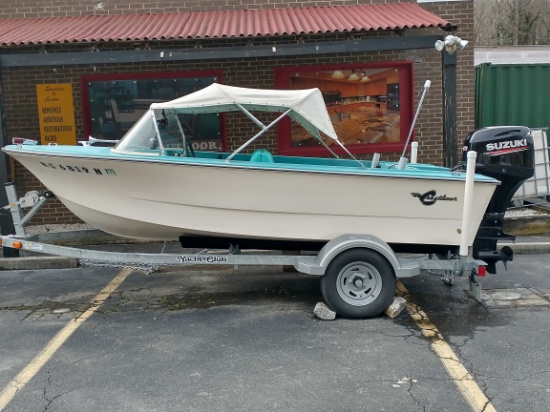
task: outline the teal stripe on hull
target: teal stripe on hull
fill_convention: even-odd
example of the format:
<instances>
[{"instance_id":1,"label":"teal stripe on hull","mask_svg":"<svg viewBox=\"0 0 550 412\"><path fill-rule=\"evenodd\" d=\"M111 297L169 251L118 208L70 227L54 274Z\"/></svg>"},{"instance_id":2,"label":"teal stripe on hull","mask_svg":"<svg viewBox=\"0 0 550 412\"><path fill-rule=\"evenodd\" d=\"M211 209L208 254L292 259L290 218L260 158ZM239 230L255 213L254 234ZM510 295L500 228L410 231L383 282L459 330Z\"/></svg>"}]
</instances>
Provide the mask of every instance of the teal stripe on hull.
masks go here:
<instances>
[{"instance_id":1,"label":"teal stripe on hull","mask_svg":"<svg viewBox=\"0 0 550 412\"><path fill-rule=\"evenodd\" d=\"M409 164L406 169L398 170L396 162L380 162L378 168L370 168L371 161L363 161L359 162L354 160L329 158L282 156L275 155L271 156L264 155L255 157L263 161L255 161L250 154L238 154L228 163L225 159L230 153L208 152L195 152L195 157L186 157L179 155L179 151L167 149L167 154L161 156L158 151L151 150L141 153L122 153L114 151L108 147L72 146L8 145L3 150L15 156L28 154L44 156L44 163L52 162L56 158L95 158L103 160L124 161L132 161L154 163L184 164L219 167L232 167L260 169L301 171L315 173L345 174L393 177L398 178L402 177L441 180L465 180L465 173L451 171L447 168L426 164ZM475 181L480 182L493 183L497 184L498 180L482 175L476 174Z\"/></svg>"}]
</instances>

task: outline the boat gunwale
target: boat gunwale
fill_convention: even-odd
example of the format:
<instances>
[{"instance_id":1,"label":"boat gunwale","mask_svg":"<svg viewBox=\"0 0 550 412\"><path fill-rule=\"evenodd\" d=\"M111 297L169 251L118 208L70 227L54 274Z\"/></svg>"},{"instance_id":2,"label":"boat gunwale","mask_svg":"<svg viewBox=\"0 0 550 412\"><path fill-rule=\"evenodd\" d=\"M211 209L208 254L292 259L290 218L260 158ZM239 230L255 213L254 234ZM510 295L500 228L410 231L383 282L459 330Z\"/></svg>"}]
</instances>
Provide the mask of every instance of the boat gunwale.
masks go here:
<instances>
[{"instance_id":1,"label":"boat gunwale","mask_svg":"<svg viewBox=\"0 0 550 412\"><path fill-rule=\"evenodd\" d=\"M109 148L101 148L103 152L108 151L109 156L86 153L82 154L74 152L68 153L61 153L42 151L36 146L9 145L2 148L3 152L23 155L29 157L37 157L44 156L67 159L72 159L76 158L89 160L146 163L164 164L199 167L233 168L283 172L330 174L330 175L363 176L393 178L405 178L425 180L465 181L466 175L463 171L459 175L455 175L448 169L442 168L448 171L448 177L435 174L441 172L415 169L404 169L400 170L387 168L352 167L325 165L310 165L287 163L250 162L249 160L232 160L228 162L222 159L185 157L186 161L181 162L182 157L164 155L160 156L137 155L113 153ZM499 185L501 181L476 172L475 177L475 183L495 184ZM74 147L79 150L88 149L83 147ZM397 165L397 162L385 162L390 163ZM292 164L296 167L287 167Z\"/></svg>"}]
</instances>

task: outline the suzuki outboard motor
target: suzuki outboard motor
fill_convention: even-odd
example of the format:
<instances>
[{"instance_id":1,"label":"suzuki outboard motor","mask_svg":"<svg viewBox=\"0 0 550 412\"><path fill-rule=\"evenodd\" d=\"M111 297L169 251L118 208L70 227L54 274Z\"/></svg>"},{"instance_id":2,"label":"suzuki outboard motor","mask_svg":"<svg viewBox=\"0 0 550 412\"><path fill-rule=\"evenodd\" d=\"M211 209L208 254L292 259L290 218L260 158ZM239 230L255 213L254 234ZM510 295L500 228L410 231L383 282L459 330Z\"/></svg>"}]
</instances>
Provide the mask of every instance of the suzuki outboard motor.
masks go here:
<instances>
[{"instance_id":1,"label":"suzuki outboard motor","mask_svg":"<svg viewBox=\"0 0 550 412\"><path fill-rule=\"evenodd\" d=\"M492 274L496 273L495 263L502 260L505 266L507 261L513 260L513 251L508 247L504 247L500 251L496 250L498 241L505 240L513 241L516 237L502 232L502 226L505 213L514 195L523 182L534 175L534 141L529 128L521 126L499 126L480 129L469 134L465 141L463 152L463 161L466 161L467 152L474 150L477 154L475 172L498 179L501 183L496 189L485 213L473 244L473 257L487 262L487 271Z\"/></svg>"}]
</instances>

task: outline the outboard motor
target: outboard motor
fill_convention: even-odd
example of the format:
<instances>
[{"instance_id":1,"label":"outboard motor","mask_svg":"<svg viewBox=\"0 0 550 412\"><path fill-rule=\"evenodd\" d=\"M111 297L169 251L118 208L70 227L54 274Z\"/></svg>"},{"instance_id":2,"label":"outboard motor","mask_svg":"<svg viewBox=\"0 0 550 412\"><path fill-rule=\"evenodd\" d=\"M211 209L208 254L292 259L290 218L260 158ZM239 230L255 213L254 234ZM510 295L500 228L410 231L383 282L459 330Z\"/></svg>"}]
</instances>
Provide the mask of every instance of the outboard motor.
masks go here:
<instances>
[{"instance_id":1,"label":"outboard motor","mask_svg":"<svg viewBox=\"0 0 550 412\"><path fill-rule=\"evenodd\" d=\"M515 241L515 236L509 235L502 232L502 226L505 213L514 195L523 182L534 175L534 141L529 128L521 126L499 126L480 129L469 134L465 141L463 152L463 161L466 161L467 152L472 150L477 153L475 172L498 179L502 183L496 189L485 213L473 244L473 257L487 262L487 271L492 274L496 273L496 262L503 261L505 268L507 261L513 260L513 251L507 246L497 252L497 242L503 240Z\"/></svg>"}]
</instances>

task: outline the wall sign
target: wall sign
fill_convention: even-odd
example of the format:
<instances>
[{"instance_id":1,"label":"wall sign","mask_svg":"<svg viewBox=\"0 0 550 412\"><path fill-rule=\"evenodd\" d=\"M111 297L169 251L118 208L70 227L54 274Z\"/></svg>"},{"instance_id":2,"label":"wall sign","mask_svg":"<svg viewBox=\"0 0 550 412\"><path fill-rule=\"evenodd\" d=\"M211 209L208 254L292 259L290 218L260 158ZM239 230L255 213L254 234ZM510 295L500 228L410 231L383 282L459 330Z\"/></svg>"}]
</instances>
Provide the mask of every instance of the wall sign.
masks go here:
<instances>
[{"instance_id":1,"label":"wall sign","mask_svg":"<svg viewBox=\"0 0 550 412\"><path fill-rule=\"evenodd\" d=\"M36 86L37 96L37 103L39 115L40 126L41 144L46 144L53 143L65 145L76 145L76 132L72 88L72 84L41 84Z\"/></svg>"}]
</instances>

